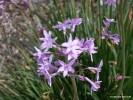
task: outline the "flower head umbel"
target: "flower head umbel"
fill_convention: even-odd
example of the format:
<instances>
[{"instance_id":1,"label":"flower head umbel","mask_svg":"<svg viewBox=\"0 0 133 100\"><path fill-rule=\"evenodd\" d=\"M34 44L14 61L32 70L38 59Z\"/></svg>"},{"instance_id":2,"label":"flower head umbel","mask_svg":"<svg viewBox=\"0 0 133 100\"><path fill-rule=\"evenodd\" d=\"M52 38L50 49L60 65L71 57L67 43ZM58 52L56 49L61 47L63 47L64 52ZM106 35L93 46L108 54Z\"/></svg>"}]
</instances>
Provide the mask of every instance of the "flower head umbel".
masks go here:
<instances>
[{"instance_id":1,"label":"flower head umbel","mask_svg":"<svg viewBox=\"0 0 133 100\"><path fill-rule=\"evenodd\" d=\"M105 4L114 6L115 8L116 6L116 0L105 0Z\"/></svg>"},{"instance_id":2,"label":"flower head umbel","mask_svg":"<svg viewBox=\"0 0 133 100\"><path fill-rule=\"evenodd\" d=\"M72 67L75 62L75 59L72 60L67 64L60 60L59 61L59 62L61 66L58 70L58 74L59 72L63 72L63 76L65 77L70 73L74 73L75 72L73 68L74 67Z\"/></svg>"},{"instance_id":3,"label":"flower head umbel","mask_svg":"<svg viewBox=\"0 0 133 100\"><path fill-rule=\"evenodd\" d=\"M56 46L54 44L57 38L57 37L52 39L51 36L51 32L47 33L47 31L45 30L43 30L44 38L39 38L42 42L43 40L43 42L40 47L41 49L45 49L45 51L47 51L51 48Z\"/></svg>"},{"instance_id":4,"label":"flower head umbel","mask_svg":"<svg viewBox=\"0 0 133 100\"><path fill-rule=\"evenodd\" d=\"M37 61L38 66L38 70L37 71L39 76L43 76L47 81L48 85L51 86L52 84L52 78L53 78L60 74L63 74L63 78L67 76L71 78L74 76L76 76L82 81L87 81L91 86L91 91L97 91L100 87L101 80L100 82L99 79L99 74L101 71L101 67L103 66L103 62L101 59L100 65L99 63L98 67L91 67L83 68L79 69L84 72L86 69L95 71L96 73L96 79L97 80L93 81L87 77L83 76L79 74L80 72L78 67L82 67L80 63L85 62L81 60L81 62L79 60L80 56L82 59L82 53L86 54L86 53L90 55L91 59L92 62L93 60L93 54L97 53L97 48L94 43L95 38L91 38L87 39L83 38L81 40L78 38L77 37L73 38L71 33L70 32L69 38L66 33L67 29L70 29L71 31L71 32L75 32L75 28L76 26L81 24L82 22L82 18L75 18L71 19L67 19L64 23L58 22L58 25L52 27L63 31L64 37L65 38L64 43L60 43L60 44L54 42L58 39L56 38L58 37L52 38L52 35L50 31L48 33L41 25L39 28L41 32L43 32L44 35L45 36L38 39L42 41L42 43L39 48L35 47L36 53L33 54L35 57ZM106 30L103 30L103 34L104 38L102 39L108 38L115 41L115 43L118 43L119 41L116 35L108 33L107 28L113 20L107 19L106 23L105 21ZM78 73L79 75L75 74ZM72 81L73 83L73 78Z\"/></svg>"}]
</instances>

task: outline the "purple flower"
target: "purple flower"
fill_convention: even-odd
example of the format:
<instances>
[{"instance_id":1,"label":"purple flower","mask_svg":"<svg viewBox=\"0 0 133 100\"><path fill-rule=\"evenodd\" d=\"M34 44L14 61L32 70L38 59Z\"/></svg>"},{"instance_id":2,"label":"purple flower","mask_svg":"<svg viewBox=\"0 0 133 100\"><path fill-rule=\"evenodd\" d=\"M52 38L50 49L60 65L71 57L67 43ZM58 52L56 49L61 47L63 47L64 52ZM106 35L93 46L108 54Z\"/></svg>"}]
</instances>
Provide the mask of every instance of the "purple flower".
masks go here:
<instances>
[{"instance_id":1,"label":"purple flower","mask_svg":"<svg viewBox=\"0 0 133 100\"><path fill-rule=\"evenodd\" d=\"M69 18L68 21L71 25L72 29L71 30L73 33L75 31L75 27L76 25L80 25L82 22L82 18L75 18L70 20Z\"/></svg>"},{"instance_id":2,"label":"purple flower","mask_svg":"<svg viewBox=\"0 0 133 100\"><path fill-rule=\"evenodd\" d=\"M63 72L63 76L66 77L68 74L68 72L73 73L75 72L72 66L75 62L75 59L71 60L68 64L65 64L63 61L59 60L59 62L61 65L62 66L58 69L57 73L62 72Z\"/></svg>"},{"instance_id":3,"label":"purple flower","mask_svg":"<svg viewBox=\"0 0 133 100\"><path fill-rule=\"evenodd\" d=\"M78 45L79 43L80 42L78 38L77 38L74 40L72 40L72 36L71 33L68 41L68 42L62 44L63 47L66 47L66 50L64 50L65 54L68 54L68 60L72 59L74 57L76 60L78 56L78 55L83 52L80 50L82 48Z\"/></svg>"},{"instance_id":4,"label":"purple flower","mask_svg":"<svg viewBox=\"0 0 133 100\"><path fill-rule=\"evenodd\" d=\"M70 29L71 28L69 22L68 24L68 20L67 19L64 23L58 22L58 25L52 27L54 28L58 28L60 32L62 29L65 36L66 34L66 29Z\"/></svg>"},{"instance_id":5,"label":"purple flower","mask_svg":"<svg viewBox=\"0 0 133 100\"><path fill-rule=\"evenodd\" d=\"M75 30L76 25L80 25L82 22L82 18L76 18L72 19L67 19L64 23L58 22L58 25L52 27L54 28L58 28L60 32L62 29L65 36L66 34L66 29L71 29L72 32L76 31Z\"/></svg>"},{"instance_id":6,"label":"purple flower","mask_svg":"<svg viewBox=\"0 0 133 100\"><path fill-rule=\"evenodd\" d=\"M105 39L110 37L110 34L107 33L107 29L105 28L103 28L101 32L102 33L102 37L100 38Z\"/></svg>"},{"instance_id":7,"label":"purple flower","mask_svg":"<svg viewBox=\"0 0 133 100\"><path fill-rule=\"evenodd\" d=\"M89 67L84 69L92 70L96 72L96 78L98 82L99 78L99 72L101 72L101 68L103 65L103 61L101 60L99 65L96 69L96 67Z\"/></svg>"},{"instance_id":8,"label":"purple flower","mask_svg":"<svg viewBox=\"0 0 133 100\"><path fill-rule=\"evenodd\" d=\"M100 87L100 83L103 81L98 81L94 82L89 79L90 78L85 77L85 80L89 82L91 85L91 93L92 95L92 91L97 91Z\"/></svg>"},{"instance_id":9,"label":"purple flower","mask_svg":"<svg viewBox=\"0 0 133 100\"><path fill-rule=\"evenodd\" d=\"M37 64L41 67L38 68L38 71L39 75L43 75L44 74L44 70L48 70L48 71L52 72L57 69L54 69L57 67L55 67L47 60L44 61L38 63L40 64Z\"/></svg>"},{"instance_id":10,"label":"purple flower","mask_svg":"<svg viewBox=\"0 0 133 100\"><path fill-rule=\"evenodd\" d=\"M45 79L47 79L48 84L51 88L52 82L52 78L56 76L58 74L56 73L50 74L46 69L45 71Z\"/></svg>"},{"instance_id":11,"label":"purple flower","mask_svg":"<svg viewBox=\"0 0 133 100\"><path fill-rule=\"evenodd\" d=\"M103 22L105 26L105 27L109 27L111 22L115 22L114 19L109 19L105 17L106 19L106 21L103 21Z\"/></svg>"},{"instance_id":12,"label":"purple flower","mask_svg":"<svg viewBox=\"0 0 133 100\"><path fill-rule=\"evenodd\" d=\"M79 55L80 55L82 51L78 51L75 53L69 52L68 55L68 60L75 59L77 59Z\"/></svg>"},{"instance_id":13,"label":"purple flower","mask_svg":"<svg viewBox=\"0 0 133 100\"><path fill-rule=\"evenodd\" d=\"M38 57L38 59L40 59L42 55L42 51L35 46L34 47L37 52L37 53L32 54L36 57Z\"/></svg>"},{"instance_id":14,"label":"purple flower","mask_svg":"<svg viewBox=\"0 0 133 100\"><path fill-rule=\"evenodd\" d=\"M117 46L120 41L119 36L119 34L112 34L110 38L111 39L113 40L114 44L117 44Z\"/></svg>"},{"instance_id":15,"label":"purple flower","mask_svg":"<svg viewBox=\"0 0 133 100\"><path fill-rule=\"evenodd\" d=\"M50 48L55 47L57 46L55 44L54 46L55 40L56 42L57 37L53 39L51 37L51 32L47 33L47 31L45 30L43 30L44 38L39 38L42 42L43 40L43 42L40 47L41 49L45 49L45 51L48 51Z\"/></svg>"},{"instance_id":16,"label":"purple flower","mask_svg":"<svg viewBox=\"0 0 133 100\"><path fill-rule=\"evenodd\" d=\"M56 72L58 70L57 67L56 67L51 64L52 62L53 55L52 55L48 58L50 59L44 60L40 60L42 59L38 60L38 66L39 64L38 72L37 70L39 77L40 75L45 77L45 80L46 78L50 87L52 83L51 80L51 79L57 75L58 74L53 72Z\"/></svg>"},{"instance_id":17,"label":"purple flower","mask_svg":"<svg viewBox=\"0 0 133 100\"><path fill-rule=\"evenodd\" d=\"M85 43L83 43L84 40L81 41L80 45L82 45L81 49L82 47L81 51L82 50L89 53L91 57L91 61L93 62L93 58L92 54L93 54L97 53L96 49L98 48L94 46L94 38L90 38L90 39L85 41Z\"/></svg>"},{"instance_id":18,"label":"purple flower","mask_svg":"<svg viewBox=\"0 0 133 100\"><path fill-rule=\"evenodd\" d=\"M34 47L37 52L32 55L36 57L37 57L38 60L46 60L51 56L51 52L47 52L47 51L42 52L41 50L34 46Z\"/></svg>"},{"instance_id":19,"label":"purple flower","mask_svg":"<svg viewBox=\"0 0 133 100\"><path fill-rule=\"evenodd\" d=\"M102 37L100 38L105 39L110 39L115 43L113 44L117 44L117 46L120 41L119 36L119 34L113 34L109 31L108 33L106 28L103 28L102 31Z\"/></svg>"},{"instance_id":20,"label":"purple flower","mask_svg":"<svg viewBox=\"0 0 133 100\"><path fill-rule=\"evenodd\" d=\"M91 93L92 95L92 91L97 91L100 87L100 83L103 81L98 81L94 82L89 79L89 78L79 75L76 76L82 81L86 81L85 80L91 84Z\"/></svg>"},{"instance_id":21,"label":"purple flower","mask_svg":"<svg viewBox=\"0 0 133 100\"><path fill-rule=\"evenodd\" d=\"M44 70L48 70L50 72L57 71L57 68L51 64L52 62L53 56L52 54L49 58L49 59L44 60L40 59L38 60L38 64L39 66L38 71L39 75L43 75Z\"/></svg>"},{"instance_id":22,"label":"purple flower","mask_svg":"<svg viewBox=\"0 0 133 100\"><path fill-rule=\"evenodd\" d=\"M35 46L34 47L37 52L33 54L33 55L39 59L40 59L42 55L42 51Z\"/></svg>"},{"instance_id":23,"label":"purple flower","mask_svg":"<svg viewBox=\"0 0 133 100\"><path fill-rule=\"evenodd\" d=\"M49 64L46 64L49 62L43 61L43 62L39 62L39 66L37 71L39 76L45 76L46 71L45 73L45 71L49 69L49 66L44 66Z\"/></svg>"},{"instance_id":24,"label":"purple flower","mask_svg":"<svg viewBox=\"0 0 133 100\"><path fill-rule=\"evenodd\" d=\"M115 8L116 6L116 0L106 0L105 3L105 4L114 6Z\"/></svg>"}]
</instances>

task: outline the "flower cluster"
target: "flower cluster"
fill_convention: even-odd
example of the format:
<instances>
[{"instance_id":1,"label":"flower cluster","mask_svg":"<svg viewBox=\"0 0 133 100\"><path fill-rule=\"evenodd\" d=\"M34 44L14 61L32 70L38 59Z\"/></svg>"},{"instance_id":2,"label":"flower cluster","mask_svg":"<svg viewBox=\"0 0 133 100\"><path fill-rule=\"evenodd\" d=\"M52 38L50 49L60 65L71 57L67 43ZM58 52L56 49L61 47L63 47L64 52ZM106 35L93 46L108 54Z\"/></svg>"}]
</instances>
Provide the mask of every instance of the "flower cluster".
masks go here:
<instances>
[{"instance_id":1,"label":"flower cluster","mask_svg":"<svg viewBox=\"0 0 133 100\"><path fill-rule=\"evenodd\" d=\"M108 31L108 29L111 23L116 21L113 20L115 19L109 19L105 17L106 19L106 21L103 21L103 22L105 26L102 30L101 32L102 34L102 39L109 39L113 41L113 43L118 45L119 41L120 43L119 34L112 34L112 32L110 31Z\"/></svg>"},{"instance_id":2,"label":"flower cluster","mask_svg":"<svg viewBox=\"0 0 133 100\"><path fill-rule=\"evenodd\" d=\"M57 44L56 42L57 38L58 37L52 38L52 33L45 30L43 30L44 37L39 39L43 42L42 43L39 48L35 47L36 53L32 54L36 57L38 65L38 74L45 77L50 87L52 84L52 78L58 75L63 74L63 77L73 75L82 81L87 81L91 86L91 90L93 91L97 91L100 87L101 80L100 82L99 79L99 74L103 65L103 63L102 59L98 67L87 67L81 70L87 70L94 71L96 75L96 79L97 80L93 81L87 77L81 75L77 73L76 68L76 67L80 67L84 64L80 64L78 61L80 55L84 52L89 54L92 62L93 62L93 54L97 53L97 48L94 43L94 38L86 39L84 39L84 38L80 40L78 37L73 38L71 33L68 36L69 36L68 40L61 44ZM67 35L66 32L67 29L71 29L71 32L73 32L75 31L75 26L81 24L82 22L82 18L76 18L74 19L69 19L64 22L65 23L58 22L58 25L57 25L52 28L56 28L60 30L63 30L64 35ZM59 60L56 60L57 59Z\"/></svg>"}]
</instances>

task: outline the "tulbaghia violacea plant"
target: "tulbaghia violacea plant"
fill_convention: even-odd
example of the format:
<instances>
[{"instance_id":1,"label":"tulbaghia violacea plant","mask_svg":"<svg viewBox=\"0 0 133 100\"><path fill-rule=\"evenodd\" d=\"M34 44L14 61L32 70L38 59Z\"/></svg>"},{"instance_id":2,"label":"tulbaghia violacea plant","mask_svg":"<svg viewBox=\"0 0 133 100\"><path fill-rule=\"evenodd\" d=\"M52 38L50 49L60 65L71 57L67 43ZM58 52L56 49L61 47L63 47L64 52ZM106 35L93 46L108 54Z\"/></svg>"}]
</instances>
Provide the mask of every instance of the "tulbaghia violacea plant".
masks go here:
<instances>
[{"instance_id":1,"label":"tulbaghia violacea plant","mask_svg":"<svg viewBox=\"0 0 133 100\"><path fill-rule=\"evenodd\" d=\"M93 63L93 54L97 53L98 46L97 48L94 43L95 38L85 39L84 38L80 40L78 37L73 38L72 35L73 32L75 32L75 26L80 25L82 22L82 18L76 18L74 19L69 19L64 22L65 23L58 22L58 25L57 25L52 28L58 28L59 30L63 30L63 34L69 36L67 42L65 39L64 43L58 44L56 43L57 37L53 38L51 32L47 32L46 30L43 30L44 37L43 37L39 39L43 42L42 43L39 48L35 47L36 53L32 54L36 57L38 65L38 74L44 77L47 81L50 87L51 85L52 87L52 78L57 77L55 76L63 74L63 77L69 77L74 76L78 78L79 80L88 82L91 86L91 90L93 91L97 91L100 87L100 83L103 81L99 81L99 74L103 65L103 63L102 59L98 67L87 67L87 65L85 69L82 68L82 70L86 71L87 70L91 70L95 71L96 77L95 81L93 81L89 78L85 76L83 76L78 73L77 72L76 68L77 66L80 67L85 64L80 64L78 61L80 54L81 56L83 52L89 54L91 59L90 59ZM72 33L67 34L67 29L70 29ZM58 38L60 38L59 36ZM56 61L55 59L56 57ZM60 59L61 58L63 59Z\"/></svg>"}]
</instances>

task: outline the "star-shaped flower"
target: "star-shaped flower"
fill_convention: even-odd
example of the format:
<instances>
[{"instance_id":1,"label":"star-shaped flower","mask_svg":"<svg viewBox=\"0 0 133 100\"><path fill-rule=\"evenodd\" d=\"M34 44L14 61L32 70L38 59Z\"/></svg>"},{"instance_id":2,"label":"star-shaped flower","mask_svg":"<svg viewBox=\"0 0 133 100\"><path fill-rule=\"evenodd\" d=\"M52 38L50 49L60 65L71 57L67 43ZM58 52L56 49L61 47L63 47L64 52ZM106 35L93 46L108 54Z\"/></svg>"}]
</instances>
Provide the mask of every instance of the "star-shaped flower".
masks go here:
<instances>
[{"instance_id":1,"label":"star-shaped flower","mask_svg":"<svg viewBox=\"0 0 133 100\"><path fill-rule=\"evenodd\" d=\"M95 82L91 81L88 77L80 76L82 75L77 75L78 78L82 81L86 81L91 84L91 93L92 95L92 91L97 91L100 87L100 83L103 81L97 81Z\"/></svg>"},{"instance_id":2,"label":"star-shaped flower","mask_svg":"<svg viewBox=\"0 0 133 100\"><path fill-rule=\"evenodd\" d=\"M105 39L110 39L115 43L113 44L117 44L118 45L120 41L119 36L119 34L112 34L109 30L108 32L106 28L103 28L102 31L102 37L100 38Z\"/></svg>"},{"instance_id":3,"label":"star-shaped flower","mask_svg":"<svg viewBox=\"0 0 133 100\"><path fill-rule=\"evenodd\" d=\"M45 76L44 74L45 78L46 79L47 79L48 84L51 88L52 82L52 78L56 76L58 74L56 73L50 74L46 69L45 72Z\"/></svg>"},{"instance_id":4,"label":"star-shaped flower","mask_svg":"<svg viewBox=\"0 0 133 100\"><path fill-rule=\"evenodd\" d=\"M99 78L99 73L101 72L101 68L103 65L103 61L101 60L99 65L97 66L99 67L88 67L84 69L92 70L96 72L96 78L98 82Z\"/></svg>"},{"instance_id":5,"label":"star-shaped flower","mask_svg":"<svg viewBox=\"0 0 133 100\"><path fill-rule=\"evenodd\" d=\"M34 47L37 52L33 54L33 55L39 59L40 59L42 55L42 51L35 46Z\"/></svg>"},{"instance_id":6,"label":"star-shaped flower","mask_svg":"<svg viewBox=\"0 0 133 100\"><path fill-rule=\"evenodd\" d=\"M107 21L103 21L103 22L105 26L105 27L109 27L111 22L115 22L114 19L109 19L106 17L105 16L106 20Z\"/></svg>"},{"instance_id":7,"label":"star-shaped flower","mask_svg":"<svg viewBox=\"0 0 133 100\"><path fill-rule=\"evenodd\" d=\"M73 56L76 60L78 56L78 55L83 52L80 50L82 48L79 46L79 42L80 42L78 38L77 38L74 40L72 40L72 36L71 33L68 41L68 42L63 43L62 46L67 48L66 49L65 51L64 49L65 54L68 54L68 60L70 60Z\"/></svg>"},{"instance_id":8,"label":"star-shaped flower","mask_svg":"<svg viewBox=\"0 0 133 100\"><path fill-rule=\"evenodd\" d=\"M57 37L53 39L51 37L51 32L47 33L47 31L45 30L43 30L44 38L39 38L42 42L43 40L43 42L40 47L41 49L45 49L45 51L48 51L50 48L55 47L57 46L55 45L54 44L57 39Z\"/></svg>"},{"instance_id":9,"label":"star-shaped flower","mask_svg":"<svg viewBox=\"0 0 133 100\"><path fill-rule=\"evenodd\" d=\"M82 18L75 18L70 20L69 18L68 21L70 24L72 28L71 31L74 32L75 30L76 25L80 25L82 22Z\"/></svg>"},{"instance_id":10,"label":"star-shaped flower","mask_svg":"<svg viewBox=\"0 0 133 100\"><path fill-rule=\"evenodd\" d=\"M38 72L39 76L42 75L46 74L44 73L45 71L46 70L50 72L50 73L55 72L58 70L57 67L54 66L50 63L52 63L53 55L51 55L50 54L49 59L45 60L40 59L39 61L38 59L38 66L39 64Z\"/></svg>"},{"instance_id":11,"label":"star-shaped flower","mask_svg":"<svg viewBox=\"0 0 133 100\"><path fill-rule=\"evenodd\" d=\"M95 47L94 42L94 38L90 38L90 39L85 41L85 42L84 44L82 39L82 44L81 42L82 46L81 49L82 47L81 51L82 50L89 53L91 57L91 61L93 62L93 58L92 54L93 54L97 53L96 49L97 51L97 47Z\"/></svg>"},{"instance_id":12,"label":"star-shaped flower","mask_svg":"<svg viewBox=\"0 0 133 100\"><path fill-rule=\"evenodd\" d=\"M71 27L69 23L68 24L68 20L67 20L63 23L58 21L58 25L52 27L55 28L59 29L59 31L63 30L64 35L66 35L66 29L70 29Z\"/></svg>"},{"instance_id":13,"label":"star-shaped flower","mask_svg":"<svg viewBox=\"0 0 133 100\"><path fill-rule=\"evenodd\" d=\"M43 52L35 46L34 47L37 52L32 55L36 57L37 57L38 60L42 59L40 60L46 60L50 57L51 53L46 51Z\"/></svg>"},{"instance_id":14,"label":"star-shaped flower","mask_svg":"<svg viewBox=\"0 0 133 100\"><path fill-rule=\"evenodd\" d=\"M63 76L65 77L70 73L74 73L75 72L73 68L73 64L75 63L75 59L72 60L67 64L60 60L59 61L59 62L61 66L58 70L57 73L63 72Z\"/></svg>"},{"instance_id":15,"label":"star-shaped flower","mask_svg":"<svg viewBox=\"0 0 133 100\"><path fill-rule=\"evenodd\" d=\"M120 41L119 36L119 34L112 34L110 38L111 39L113 40L114 44L117 44L118 45Z\"/></svg>"}]
</instances>

